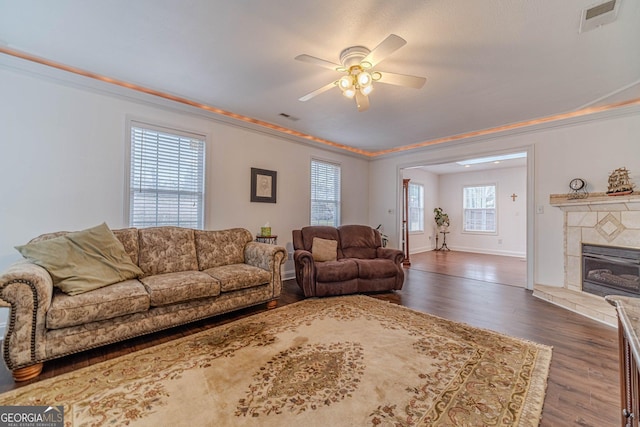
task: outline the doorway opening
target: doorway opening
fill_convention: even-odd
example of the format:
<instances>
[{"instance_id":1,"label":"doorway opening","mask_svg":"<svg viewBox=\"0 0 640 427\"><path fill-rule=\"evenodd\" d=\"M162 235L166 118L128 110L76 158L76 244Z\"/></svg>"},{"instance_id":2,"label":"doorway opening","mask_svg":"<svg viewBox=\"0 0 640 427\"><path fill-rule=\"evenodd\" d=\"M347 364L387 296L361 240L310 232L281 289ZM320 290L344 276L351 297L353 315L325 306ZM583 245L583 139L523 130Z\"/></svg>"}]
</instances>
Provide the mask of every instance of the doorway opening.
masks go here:
<instances>
[{"instance_id":1,"label":"doorway opening","mask_svg":"<svg viewBox=\"0 0 640 427\"><path fill-rule=\"evenodd\" d=\"M532 147L513 151L492 153L429 163L421 162L414 165L404 165L399 168L399 178L421 186L424 190L422 213L424 217L424 229L411 231L409 240L412 268L444 274L533 289L533 182ZM449 215L450 224L446 229L438 228L434 218L434 211L437 207ZM444 238L449 251L441 250Z\"/></svg>"}]
</instances>

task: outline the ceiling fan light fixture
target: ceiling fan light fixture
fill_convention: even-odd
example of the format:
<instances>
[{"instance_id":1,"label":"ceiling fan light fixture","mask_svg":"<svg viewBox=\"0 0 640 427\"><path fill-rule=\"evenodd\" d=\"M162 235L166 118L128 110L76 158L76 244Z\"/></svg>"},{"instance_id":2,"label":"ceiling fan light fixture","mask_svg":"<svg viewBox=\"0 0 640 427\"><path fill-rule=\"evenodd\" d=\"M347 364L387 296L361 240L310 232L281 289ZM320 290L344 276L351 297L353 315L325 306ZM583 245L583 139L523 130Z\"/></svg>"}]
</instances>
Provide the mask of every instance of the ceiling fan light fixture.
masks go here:
<instances>
[{"instance_id":1,"label":"ceiling fan light fixture","mask_svg":"<svg viewBox=\"0 0 640 427\"><path fill-rule=\"evenodd\" d=\"M353 87L343 90L343 95L348 98L353 98L355 95L356 91L354 87Z\"/></svg>"},{"instance_id":2,"label":"ceiling fan light fixture","mask_svg":"<svg viewBox=\"0 0 640 427\"><path fill-rule=\"evenodd\" d=\"M338 84L341 90L344 91L353 87L354 86L352 77L350 76L344 76L339 79Z\"/></svg>"},{"instance_id":3,"label":"ceiling fan light fixture","mask_svg":"<svg viewBox=\"0 0 640 427\"><path fill-rule=\"evenodd\" d=\"M371 74L365 71L361 71L357 76L357 79L358 83L361 87L365 87L370 86L373 80Z\"/></svg>"},{"instance_id":4,"label":"ceiling fan light fixture","mask_svg":"<svg viewBox=\"0 0 640 427\"><path fill-rule=\"evenodd\" d=\"M426 79L422 77L375 71L374 67L394 52L406 44L405 40L395 34L391 34L372 50L362 46L352 46L345 49L340 53L340 64L303 54L296 56L296 60L313 64L345 74L336 80L300 98L299 101L306 101L336 86L340 88L342 94L348 98L355 98L358 111L365 111L369 109L369 95L372 91L375 81L387 84L411 87L419 89L424 85Z\"/></svg>"}]
</instances>

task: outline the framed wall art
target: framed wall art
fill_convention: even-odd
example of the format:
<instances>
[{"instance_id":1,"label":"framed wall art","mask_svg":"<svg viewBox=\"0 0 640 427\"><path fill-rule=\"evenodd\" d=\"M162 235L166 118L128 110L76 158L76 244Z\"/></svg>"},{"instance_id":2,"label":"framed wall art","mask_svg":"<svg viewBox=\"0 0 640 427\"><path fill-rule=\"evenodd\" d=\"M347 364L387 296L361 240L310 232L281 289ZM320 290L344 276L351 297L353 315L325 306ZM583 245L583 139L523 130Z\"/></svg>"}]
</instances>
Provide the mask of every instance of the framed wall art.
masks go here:
<instances>
[{"instance_id":1,"label":"framed wall art","mask_svg":"<svg viewBox=\"0 0 640 427\"><path fill-rule=\"evenodd\" d=\"M250 202L276 203L277 176L277 172L258 168L251 168L251 195Z\"/></svg>"}]
</instances>

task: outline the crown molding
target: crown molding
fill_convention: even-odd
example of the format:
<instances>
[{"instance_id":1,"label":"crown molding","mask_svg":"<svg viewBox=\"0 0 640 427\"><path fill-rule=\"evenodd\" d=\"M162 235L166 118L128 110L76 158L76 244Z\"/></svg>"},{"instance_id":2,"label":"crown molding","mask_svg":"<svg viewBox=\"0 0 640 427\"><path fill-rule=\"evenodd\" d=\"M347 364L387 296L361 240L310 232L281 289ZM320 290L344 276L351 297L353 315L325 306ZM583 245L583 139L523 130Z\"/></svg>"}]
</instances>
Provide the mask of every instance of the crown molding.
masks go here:
<instances>
[{"instance_id":1,"label":"crown molding","mask_svg":"<svg viewBox=\"0 0 640 427\"><path fill-rule=\"evenodd\" d=\"M0 45L0 52L20 61L9 61L2 65L24 72L72 85L80 88L93 90L155 105L159 105L184 111L186 109L192 113L203 115L214 120L302 142L310 143L322 148L362 157L371 157L371 152L324 139L311 135L261 120L245 116L197 101L151 88L142 86L63 64Z\"/></svg>"},{"instance_id":2,"label":"crown molding","mask_svg":"<svg viewBox=\"0 0 640 427\"><path fill-rule=\"evenodd\" d=\"M393 157L416 151L422 151L441 144L453 145L536 131L623 115L640 113L640 98L605 105L582 108L572 111L461 134L434 139L384 150L368 151L327 140L264 121L228 111L194 100L80 69L16 50L0 44L0 53L17 60L0 62L4 66L27 72L85 89L90 89L154 105L202 115L213 120L311 145L320 148L365 159L372 159Z\"/></svg>"},{"instance_id":3,"label":"crown molding","mask_svg":"<svg viewBox=\"0 0 640 427\"><path fill-rule=\"evenodd\" d=\"M426 141L418 143L370 153L376 158L387 158L405 154L409 151L424 151L440 144L446 143L450 146L463 143L477 142L496 138L552 129L554 128L571 126L576 124L616 117L636 114L640 113L640 98L594 107L590 107L572 111L495 127Z\"/></svg>"}]
</instances>

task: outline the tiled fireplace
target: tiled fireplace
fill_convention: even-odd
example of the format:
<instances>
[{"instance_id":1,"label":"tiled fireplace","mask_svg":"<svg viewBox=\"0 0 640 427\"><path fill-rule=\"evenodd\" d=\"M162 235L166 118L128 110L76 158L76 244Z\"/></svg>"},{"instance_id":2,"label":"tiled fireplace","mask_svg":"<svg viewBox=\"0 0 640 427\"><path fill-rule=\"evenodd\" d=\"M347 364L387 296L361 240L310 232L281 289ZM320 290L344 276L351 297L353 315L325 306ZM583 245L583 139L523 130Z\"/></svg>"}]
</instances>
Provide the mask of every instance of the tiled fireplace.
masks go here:
<instances>
[{"instance_id":1,"label":"tiled fireplace","mask_svg":"<svg viewBox=\"0 0 640 427\"><path fill-rule=\"evenodd\" d=\"M613 294L628 296L636 298L640 297L640 249L619 247L604 245L595 245L582 243L582 291L601 296Z\"/></svg>"},{"instance_id":2,"label":"tiled fireplace","mask_svg":"<svg viewBox=\"0 0 640 427\"><path fill-rule=\"evenodd\" d=\"M583 245L595 246L597 252L609 253L611 248L621 248L640 249L640 195L634 194L622 196L608 196L602 193L595 193L584 199L570 200L564 195L551 195L549 204L564 210L564 257L565 275L563 287L538 286L534 287L534 295L611 325L616 325L615 311L601 297L583 291Z\"/></svg>"}]
</instances>

